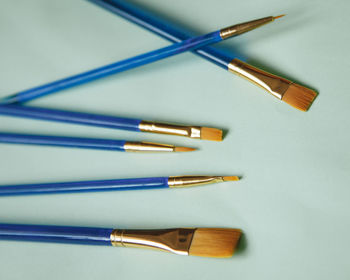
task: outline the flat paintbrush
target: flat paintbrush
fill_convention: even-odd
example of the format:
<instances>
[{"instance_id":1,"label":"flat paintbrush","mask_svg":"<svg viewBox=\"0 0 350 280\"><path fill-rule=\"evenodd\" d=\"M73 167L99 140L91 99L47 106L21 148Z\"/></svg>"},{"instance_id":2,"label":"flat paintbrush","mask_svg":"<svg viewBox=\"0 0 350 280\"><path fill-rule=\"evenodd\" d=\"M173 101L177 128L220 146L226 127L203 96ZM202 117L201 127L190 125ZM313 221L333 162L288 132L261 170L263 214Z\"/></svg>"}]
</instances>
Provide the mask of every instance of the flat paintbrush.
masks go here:
<instances>
[{"instance_id":1,"label":"flat paintbrush","mask_svg":"<svg viewBox=\"0 0 350 280\"><path fill-rule=\"evenodd\" d=\"M197 176L180 176L160 177L138 178L123 179L105 180L85 181L50 183L31 184L9 185L4 185L0 186L0 196L28 195L41 194L70 193L87 192L112 191L139 190L161 189L168 188L172 189L175 188L184 188L231 181L238 181L240 177L234 176Z\"/></svg>"},{"instance_id":2,"label":"flat paintbrush","mask_svg":"<svg viewBox=\"0 0 350 280\"><path fill-rule=\"evenodd\" d=\"M182 147L176 147L172 145L163 144L147 142L133 142L122 140L90 138L70 137L56 136L38 135L26 134L8 133L0 133L0 143L15 144L37 145L42 146L50 146L63 147L76 148L91 149L106 150L124 152L185 152L194 151L194 148Z\"/></svg>"},{"instance_id":3,"label":"flat paintbrush","mask_svg":"<svg viewBox=\"0 0 350 280\"><path fill-rule=\"evenodd\" d=\"M180 255L186 255L206 257L225 258L232 257L241 235L241 230L237 229L217 228L182 228L160 229L135 229L137 230L126 229L63 226L41 225L5 224L0 224L0 240L21 241L44 242L62 243L86 245L96 245L122 247L134 247L159 250L169 252Z\"/></svg>"},{"instance_id":4,"label":"flat paintbrush","mask_svg":"<svg viewBox=\"0 0 350 280\"><path fill-rule=\"evenodd\" d=\"M207 45L213 44L234 36L236 36L256 28L273 21L276 17L268 17L232 26L200 36L188 39L178 43L153 51L130 58L82 73L37 87L20 92L0 100L0 104L22 103L31 100L65 89L85 83L114 74L118 73L175 55Z\"/></svg>"},{"instance_id":5,"label":"flat paintbrush","mask_svg":"<svg viewBox=\"0 0 350 280\"><path fill-rule=\"evenodd\" d=\"M316 92L312 90L281 77L269 73L239 60L239 55L224 51L219 48L210 46L206 46L199 49L193 50L193 52L211 62L227 70L240 76L261 87L277 98L300 110L305 111L309 108L316 96ZM88 0L148 30L172 42L180 42L196 35L185 28L163 19L149 11L142 9L131 3L121 0Z\"/></svg>"},{"instance_id":6,"label":"flat paintbrush","mask_svg":"<svg viewBox=\"0 0 350 280\"><path fill-rule=\"evenodd\" d=\"M76 112L36 107L20 105L0 105L0 115L5 115L18 117L52 121L87 125L101 127L126 130L138 132L148 132L189 137L190 138L215 141L222 141L222 130L215 128L196 126L189 126L172 124L149 121L138 119L125 118L110 116L87 113Z\"/></svg>"}]
</instances>

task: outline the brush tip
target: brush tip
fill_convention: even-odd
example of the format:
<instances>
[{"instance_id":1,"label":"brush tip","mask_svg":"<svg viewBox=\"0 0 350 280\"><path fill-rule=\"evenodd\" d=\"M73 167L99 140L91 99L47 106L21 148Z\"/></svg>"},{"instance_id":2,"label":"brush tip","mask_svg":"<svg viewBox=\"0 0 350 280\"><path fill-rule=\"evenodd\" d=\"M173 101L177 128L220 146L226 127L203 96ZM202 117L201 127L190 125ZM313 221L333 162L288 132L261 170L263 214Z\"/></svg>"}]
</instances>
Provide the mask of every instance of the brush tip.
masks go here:
<instances>
[{"instance_id":1,"label":"brush tip","mask_svg":"<svg viewBox=\"0 0 350 280\"><path fill-rule=\"evenodd\" d=\"M223 176L223 180L226 181L236 181L240 180L238 176Z\"/></svg>"},{"instance_id":2,"label":"brush tip","mask_svg":"<svg viewBox=\"0 0 350 280\"><path fill-rule=\"evenodd\" d=\"M287 15L285 14L280 15L273 18L275 19L273 20L281 18Z\"/></svg>"},{"instance_id":3,"label":"brush tip","mask_svg":"<svg viewBox=\"0 0 350 280\"><path fill-rule=\"evenodd\" d=\"M175 147L174 150L176 152L188 152L197 150L195 148L183 147Z\"/></svg>"},{"instance_id":4,"label":"brush tip","mask_svg":"<svg viewBox=\"0 0 350 280\"><path fill-rule=\"evenodd\" d=\"M310 89L300 85L293 83L292 83L284 94L282 98L282 102L283 101L297 109L301 110L302 111L307 111L316 97L317 93L314 91Z\"/></svg>"},{"instance_id":5,"label":"brush tip","mask_svg":"<svg viewBox=\"0 0 350 280\"><path fill-rule=\"evenodd\" d=\"M241 235L241 230L237 229L211 228L199 228L195 230L189 251L189 255L195 256L208 257L223 258L227 258L232 256L236 248Z\"/></svg>"},{"instance_id":6,"label":"brush tip","mask_svg":"<svg viewBox=\"0 0 350 280\"><path fill-rule=\"evenodd\" d=\"M223 134L222 130L216 128L202 127L201 128L201 137L199 137L203 140L218 141L222 141L223 135Z\"/></svg>"}]
</instances>

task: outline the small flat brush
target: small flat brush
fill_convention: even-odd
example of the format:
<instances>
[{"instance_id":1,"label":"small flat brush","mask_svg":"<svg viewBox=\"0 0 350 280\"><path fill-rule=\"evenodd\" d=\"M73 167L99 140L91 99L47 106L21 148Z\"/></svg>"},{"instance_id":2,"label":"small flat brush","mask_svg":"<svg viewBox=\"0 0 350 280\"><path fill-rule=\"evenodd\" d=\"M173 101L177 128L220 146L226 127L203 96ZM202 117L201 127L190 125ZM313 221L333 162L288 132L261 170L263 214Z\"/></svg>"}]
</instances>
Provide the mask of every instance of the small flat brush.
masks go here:
<instances>
[{"instance_id":1,"label":"small flat brush","mask_svg":"<svg viewBox=\"0 0 350 280\"><path fill-rule=\"evenodd\" d=\"M21 241L44 242L62 243L86 245L96 245L122 247L134 247L149 249L154 249L181 255L185 255L205 257L223 258L232 257L241 235L241 230L237 229L217 228L183 228L161 229L138 229L134 230L128 229L99 228L89 227L56 226L40 225L5 224L0 224L0 240Z\"/></svg>"},{"instance_id":2,"label":"small flat brush","mask_svg":"<svg viewBox=\"0 0 350 280\"><path fill-rule=\"evenodd\" d=\"M311 105L316 96L316 92L303 86L299 85L281 77L269 73L248 64L237 59L238 55L224 51L215 46L206 46L192 51L205 59L231 72L240 76L261 87L274 96L301 111L306 111ZM194 33L180 26L158 16L129 2L121 0L88 0L90 1L160 36L174 43L188 39L194 36Z\"/></svg>"},{"instance_id":3,"label":"small flat brush","mask_svg":"<svg viewBox=\"0 0 350 280\"><path fill-rule=\"evenodd\" d=\"M113 191L138 190L144 190L168 188L184 188L231 181L237 181L240 179L236 176L173 176L169 177L157 177L143 178L123 179L87 181L52 183L31 184L11 185L6 185L0 186L0 196L28 195L39 194L71 193L84 192Z\"/></svg>"},{"instance_id":4,"label":"small flat brush","mask_svg":"<svg viewBox=\"0 0 350 280\"><path fill-rule=\"evenodd\" d=\"M36 107L17 105L0 105L0 115L7 115L11 116L35 119L52 121L87 125L101 127L126 130L140 132L148 132L182 136L197 139L216 141L222 141L222 130L214 128L195 126L187 126L163 123L146 121L138 119L125 118L110 116L86 113L59 110Z\"/></svg>"},{"instance_id":5,"label":"small flat brush","mask_svg":"<svg viewBox=\"0 0 350 280\"><path fill-rule=\"evenodd\" d=\"M194 151L194 148L182 147L176 147L172 145L163 144L146 142L130 142L123 140L102 139L92 138L67 137L57 136L37 135L6 133L0 133L0 143L15 144L24 144L31 145L50 146L65 147L90 149L107 150L123 152L185 152Z\"/></svg>"},{"instance_id":6,"label":"small flat brush","mask_svg":"<svg viewBox=\"0 0 350 280\"><path fill-rule=\"evenodd\" d=\"M203 46L219 42L228 38L244 33L268 23L275 21L273 16L268 17L248 22L235 25L197 37L191 38L182 42L176 43L170 46L117 62L98 68L76 75L24 91L15 94L0 100L0 104L4 104L21 103L38 98L42 96L85 83L114 74L118 73L169 57L191 50L199 48Z\"/></svg>"}]
</instances>

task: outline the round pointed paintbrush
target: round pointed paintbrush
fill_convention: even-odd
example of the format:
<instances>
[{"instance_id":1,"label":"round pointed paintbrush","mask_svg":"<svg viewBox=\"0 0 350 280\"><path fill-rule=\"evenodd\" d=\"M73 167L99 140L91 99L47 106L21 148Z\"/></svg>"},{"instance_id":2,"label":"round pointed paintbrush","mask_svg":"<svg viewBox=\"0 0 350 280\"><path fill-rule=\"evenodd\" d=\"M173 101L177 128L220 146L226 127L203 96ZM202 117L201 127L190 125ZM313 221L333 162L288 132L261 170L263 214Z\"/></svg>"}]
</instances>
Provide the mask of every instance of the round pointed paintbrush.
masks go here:
<instances>
[{"instance_id":1,"label":"round pointed paintbrush","mask_svg":"<svg viewBox=\"0 0 350 280\"><path fill-rule=\"evenodd\" d=\"M240 177L234 176L204 176L198 175L194 176L181 176L159 177L139 178L121 179L105 180L85 181L67 182L30 184L6 185L0 186L0 196L28 195L41 194L72 193L88 192L111 191L140 190L160 189L167 188L173 189L174 188L185 188L223 182L238 181Z\"/></svg>"},{"instance_id":2,"label":"round pointed paintbrush","mask_svg":"<svg viewBox=\"0 0 350 280\"><path fill-rule=\"evenodd\" d=\"M0 143L13 144L20 144L31 145L48 146L65 147L74 148L91 149L106 150L124 152L188 152L196 150L195 148L183 147L177 147L173 145L145 142L132 142L123 140L105 139L92 138L70 137L26 134L10 133L0 133Z\"/></svg>"},{"instance_id":3,"label":"round pointed paintbrush","mask_svg":"<svg viewBox=\"0 0 350 280\"><path fill-rule=\"evenodd\" d=\"M239 24L238 24L197 37L191 38L164 48L159 49L101 67L76 75L53 82L20 92L2 99L0 100L0 104L22 103L62 90L98 79L134 68L185 52L199 48L203 46L213 44L229 38L252 30L268 23L274 21L274 17L271 16Z\"/></svg>"}]
</instances>

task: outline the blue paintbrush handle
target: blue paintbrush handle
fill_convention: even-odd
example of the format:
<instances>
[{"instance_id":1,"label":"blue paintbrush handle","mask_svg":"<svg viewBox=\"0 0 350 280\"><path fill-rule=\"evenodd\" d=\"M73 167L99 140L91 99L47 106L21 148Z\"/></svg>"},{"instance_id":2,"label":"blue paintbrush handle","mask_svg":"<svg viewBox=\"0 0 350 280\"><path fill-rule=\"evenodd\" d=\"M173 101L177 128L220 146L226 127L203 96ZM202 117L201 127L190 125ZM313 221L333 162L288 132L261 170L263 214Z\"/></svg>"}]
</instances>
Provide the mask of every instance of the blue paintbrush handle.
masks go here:
<instances>
[{"instance_id":1,"label":"blue paintbrush handle","mask_svg":"<svg viewBox=\"0 0 350 280\"><path fill-rule=\"evenodd\" d=\"M70 182L54 183L32 184L10 185L6 185L0 186L0 196L26 195L37 194L69 193L78 192L87 192L110 191L139 190L143 190L164 188L168 188L168 177L154 177L152 178L145 178L123 179L108 180L88 181Z\"/></svg>"},{"instance_id":2,"label":"blue paintbrush handle","mask_svg":"<svg viewBox=\"0 0 350 280\"><path fill-rule=\"evenodd\" d=\"M44 242L67 243L74 244L97 245L111 246L111 241L110 236L113 229L103 228L81 227L55 226L31 225L2 224L1 224L0 225L0 240L32 241L37 242Z\"/></svg>"},{"instance_id":3,"label":"blue paintbrush handle","mask_svg":"<svg viewBox=\"0 0 350 280\"><path fill-rule=\"evenodd\" d=\"M17 105L0 105L0 115L5 115L36 119L54 121L69 123L81 124L94 126L103 127L133 131L140 131L139 126L141 120L137 119L124 118L109 116L94 114L75 112L52 109L49 109L37 107L33 107Z\"/></svg>"},{"instance_id":4,"label":"blue paintbrush handle","mask_svg":"<svg viewBox=\"0 0 350 280\"><path fill-rule=\"evenodd\" d=\"M177 43L197 35L195 33L177 24L177 25L163 18L163 19L154 14L131 3L121 0L88 0L112 12L166 39L172 42ZM211 46L206 46L199 49L193 50L193 52L211 62L227 70L228 63L235 58L243 59L242 55L234 52L229 52L220 48Z\"/></svg>"},{"instance_id":5,"label":"blue paintbrush handle","mask_svg":"<svg viewBox=\"0 0 350 280\"><path fill-rule=\"evenodd\" d=\"M9 133L0 133L0 143L22 144L37 145L51 146L68 147L78 148L95 149L106 150L121 151L125 151L124 146L126 141L120 140L99 139L89 138L67 137L52 136L34 135L21 134Z\"/></svg>"},{"instance_id":6,"label":"blue paintbrush handle","mask_svg":"<svg viewBox=\"0 0 350 280\"><path fill-rule=\"evenodd\" d=\"M37 87L17 93L1 100L0 104L4 104L21 103L41 97L45 95L85 83L101 78L124 71L162 59L190 50L221 41L220 31L216 31L211 33L193 38L153 51L143 54L124 60L101 67L76 75L53 82Z\"/></svg>"}]
</instances>

